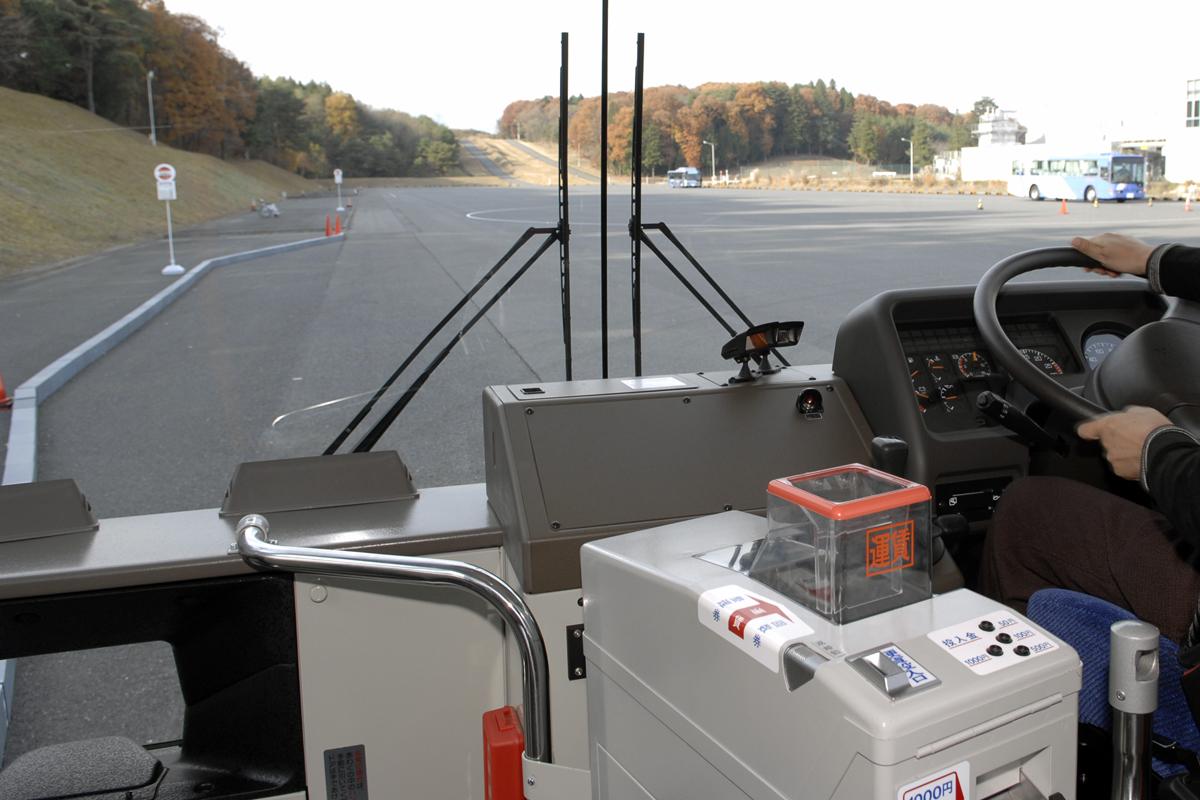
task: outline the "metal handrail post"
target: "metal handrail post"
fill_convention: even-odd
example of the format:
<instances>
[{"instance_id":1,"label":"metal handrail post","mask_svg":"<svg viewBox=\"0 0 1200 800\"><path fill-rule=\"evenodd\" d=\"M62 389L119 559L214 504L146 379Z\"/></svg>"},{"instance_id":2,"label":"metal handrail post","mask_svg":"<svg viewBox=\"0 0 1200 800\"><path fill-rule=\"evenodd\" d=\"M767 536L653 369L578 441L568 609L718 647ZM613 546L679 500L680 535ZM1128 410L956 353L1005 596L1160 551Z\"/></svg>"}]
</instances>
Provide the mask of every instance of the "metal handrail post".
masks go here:
<instances>
[{"instance_id":1,"label":"metal handrail post","mask_svg":"<svg viewBox=\"0 0 1200 800\"><path fill-rule=\"evenodd\" d=\"M551 764L549 697L549 671L545 645L540 629L527 603L513 588L488 570L460 561L422 557L410 557L280 545L267 538L269 526L265 517L253 514L242 518L237 526L239 552L250 565L260 569L296 573L454 586L474 593L498 613L515 637L522 662L526 755L532 760Z\"/></svg>"},{"instance_id":2,"label":"metal handrail post","mask_svg":"<svg viewBox=\"0 0 1200 800\"><path fill-rule=\"evenodd\" d=\"M1112 709L1113 758L1111 800L1151 800L1151 758L1150 745L1153 713L1157 709L1159 674L1159 631L1155 626L1139 620L1121 620L1110 627L1109 702Z\"/></svg>"}]
</instances>

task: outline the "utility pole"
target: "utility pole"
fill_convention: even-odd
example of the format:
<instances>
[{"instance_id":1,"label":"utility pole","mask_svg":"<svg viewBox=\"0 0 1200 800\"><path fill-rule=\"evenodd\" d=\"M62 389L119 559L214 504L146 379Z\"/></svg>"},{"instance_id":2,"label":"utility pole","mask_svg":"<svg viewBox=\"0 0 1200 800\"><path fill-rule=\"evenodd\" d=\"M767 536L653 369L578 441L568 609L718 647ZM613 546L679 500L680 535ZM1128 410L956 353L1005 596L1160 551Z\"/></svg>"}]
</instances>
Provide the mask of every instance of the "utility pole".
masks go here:
<instances>
[{"instance_id":1,"label":"utility pole","mask_svg":"<svg viewBox=\"0 0 1200 800\"><path fill-rule=\"evenodd\" d=\"M155 75L154 70L149 70L146 77L150 125L150 139L152 146L157 146L156 136L154 107L152 89L152 81Z\"/></svg>"},{"instance_id":2,"label":"utility pole","mask_svg":"<svg viewBox=\"0 0 1200 800\"><path fill-rule=\"evenodd\" d=\"M705 140L701 140L703 145L707 145L711 148L712 172L712 182L716 184L716 171L715 148L715 144Z\"/></svg>"}]
</instances>

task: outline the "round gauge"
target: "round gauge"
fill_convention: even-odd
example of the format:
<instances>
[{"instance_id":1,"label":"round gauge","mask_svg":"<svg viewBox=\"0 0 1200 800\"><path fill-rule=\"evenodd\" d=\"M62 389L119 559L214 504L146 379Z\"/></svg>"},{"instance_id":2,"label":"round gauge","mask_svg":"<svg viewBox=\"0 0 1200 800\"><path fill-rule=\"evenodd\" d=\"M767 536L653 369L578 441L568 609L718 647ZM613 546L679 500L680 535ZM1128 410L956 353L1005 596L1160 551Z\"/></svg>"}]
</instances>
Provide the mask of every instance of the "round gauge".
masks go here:
<instances>
[{"instance_id":1,"label":"round gauge","mask_svg":"<svg viewBox=\"0 0 1200 800\"><path fill-rule=\"evenodd\" d=\"M1023 348L1020 352L1028 361L1049 375L1059 376L1063 375L1063 369L1060 364L1044 352L1030 348Z\"/></svg>"},{"instance_id":2,"label":"round gauge","mask_svg":"<svg viewBox=\"0 0 1200 800\"><path fill-rule=\"evenodd\" d=\"M959 374L965 379L985 378L991 375L992 371L990 363L985 355L979 351L971 351L954 356Z\"/></svg>"},{"instance_id":3,"label":"round gauge","mask_svg":"<svg viewBox=\"0 0 1200 800\"><path fill-rule=\"evenodd\" d=\"M1121 343L1123 336L1111 332L1095 333L1087 337L1084 343L1083 354L1089 368L1093 370L1098 368L1105 358Z\"/></svg>"},{"instance_id":4,"label":"round gauge","mask_svg":"<svg viewBox=\"0 0 1200 800\"><path fill-rule=\"evenodd\" d=\"M916 358L909 356L907 360L914 393L919 409L922 413L926 412L931 402L931 394L927 380Z\"/></svg>"}]
</instances>

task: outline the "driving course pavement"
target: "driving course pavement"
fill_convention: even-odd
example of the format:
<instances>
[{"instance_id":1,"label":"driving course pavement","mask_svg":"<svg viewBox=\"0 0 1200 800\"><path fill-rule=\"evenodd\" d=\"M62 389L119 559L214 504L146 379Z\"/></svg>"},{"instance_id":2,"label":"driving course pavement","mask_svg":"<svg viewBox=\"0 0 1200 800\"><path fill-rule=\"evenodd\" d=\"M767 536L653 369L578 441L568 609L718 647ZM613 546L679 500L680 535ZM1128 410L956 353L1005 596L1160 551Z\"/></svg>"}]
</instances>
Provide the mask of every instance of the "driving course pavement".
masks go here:
<instances>
[{"instance_id":1,"label":"driving course pavement","mask_svg":"<svg viewBox=\"0 0 1200 800\"><path fill-rule=\"evenodd\" d=\"M39 479L74 477L101 517L217 506L239 461L318 454L420 339L528 226L553 226L556 204L553 188L363 189L346 242L236 264L213 271L161 315L67 384L40 408ZM1200 239L1200 214L1184 214L1182 204L1071 205L1068 217L1054 203L988 196L978 211L975 197L736 190L670 190L651 186L644 194L644 222L665 221L753 320L804 319L804 338L785 354L793 364L830 362L838 324L855 305L888 288L973 284L992 263L1020 249L1066 244L1072 235L1118 230L1156 241ZM561 380L564 374L556 245L551 247L525 277L458 346L377 447L399 449L420 487L482 481L480 393L489 384ZM162 286L156 271L158 242L99 258L90 269L63 270L0 286L0 367L10 388ZM120 654L81 664L68 656L21 660L8 758L42 743L81 735L69 705L83 702L79 671L87 670L87 688L131 684L159 688L145 707L169 708L153 715L97 706L86 717L105 722L94 730L158 741L178 734L161 652L142 676L135 660ZM723 369L719 349L727 337L647 249L643 249L644 374ZM570 196L574 377L600 375L598 187L576 188ZM610 376L632 375L627 192L614 188L609 197ZM218 222L182 244L181 259L258 247ZM1038 277L1098 280L1073 269ZM658 234L651 234L682 270L686 264ZM451 335L448 331L416 366L422 367ZM387 397L393 399L418 374L414 369ZM469 303L450 331L478 309Z\"/></svg>"}]
</instances>

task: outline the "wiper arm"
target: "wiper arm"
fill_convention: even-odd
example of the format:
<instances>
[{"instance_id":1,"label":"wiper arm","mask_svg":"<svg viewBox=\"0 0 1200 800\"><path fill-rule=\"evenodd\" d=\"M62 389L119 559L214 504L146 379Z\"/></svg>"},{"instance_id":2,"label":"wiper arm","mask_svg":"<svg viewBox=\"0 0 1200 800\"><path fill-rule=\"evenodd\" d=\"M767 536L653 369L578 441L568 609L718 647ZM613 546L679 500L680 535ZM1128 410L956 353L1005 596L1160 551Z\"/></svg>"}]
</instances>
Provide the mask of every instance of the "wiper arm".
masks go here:
<instances>
[{"instance_id":1,"label":"wiper arm","mask_svg":"<svg viewBox=\"0 0 1200 800\"><path fill-rule=\"evenodd\" d=\"M557 228L543 228L529 227L504 255L452 308L423 339L394 372L385 381L350 422L324 451L324 455L333 455L368 415L386 392L432 340L450 321L509 260L519 249L533 237L540 234L554 234L538 252L534 259L543 252L549 244L557 239ZM424 375L399 399L402 404L384 427L371 441L371 446L383 433L428 377ZM461 339L474 323L474 319L460 333L451 346ZM436 368L445 355L441 355L432 366ZM501 290L501 295L512 284L513 280ZM362 452L361 441L354 452ZM518 276L529 266L532 260L522 268ZM492 305L494 298L485 309Z\"/></svg>"}]
</instances>

